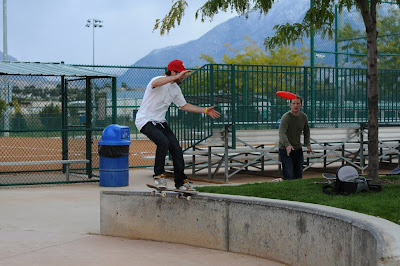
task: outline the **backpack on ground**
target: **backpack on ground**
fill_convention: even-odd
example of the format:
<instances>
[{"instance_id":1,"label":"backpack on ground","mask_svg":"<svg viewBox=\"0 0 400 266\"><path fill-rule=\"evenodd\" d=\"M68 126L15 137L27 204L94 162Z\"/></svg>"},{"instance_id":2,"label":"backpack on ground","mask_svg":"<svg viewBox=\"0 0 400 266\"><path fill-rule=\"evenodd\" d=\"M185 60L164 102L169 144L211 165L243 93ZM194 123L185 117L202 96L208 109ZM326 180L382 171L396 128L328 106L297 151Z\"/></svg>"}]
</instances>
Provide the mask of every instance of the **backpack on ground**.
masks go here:
<instances>
[{"instance_id":1,"label":"backpack on ground","mask_svg":"<svg viewBox=\"0 0 400 266\"><path fill-rule=\"evenodd\" d=\"M381 185L369 185L367 180L365 177L359 176L358 171L352 166L347 165L341 167L337 170L336 177L335 181L331 185L327 185L323 187L323 192L327 194L339 194L346 195L358 193L363 192L367 192L371 190L375 190L377 191L381 190Z\"/></svg>"}]
</instances>

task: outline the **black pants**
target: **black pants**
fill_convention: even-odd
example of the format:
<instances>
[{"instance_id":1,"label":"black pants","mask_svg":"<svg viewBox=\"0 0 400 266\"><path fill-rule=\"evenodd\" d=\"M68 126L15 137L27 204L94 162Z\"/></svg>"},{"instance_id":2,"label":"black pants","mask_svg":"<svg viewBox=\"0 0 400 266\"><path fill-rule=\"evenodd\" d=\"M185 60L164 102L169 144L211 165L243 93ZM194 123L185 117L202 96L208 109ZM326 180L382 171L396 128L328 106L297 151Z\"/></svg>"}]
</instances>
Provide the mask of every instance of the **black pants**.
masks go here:
<instances>
[{"instance_id":1,"label":"black pants","mask_svg":"<svg viewBox=\"0 0 400 266\"><path fill-rule=\"evenodd\" d=\"M174 169L174 175L175 187L178 188L183 185L184 181L187 177L184 173L184 165L183 152L176 137L166 122L162 123L148 122L142 128L140 132L144 134L152 141L157 145L156 154L154 168L154 176L159 175L165 173L165 158L168 150L172 158Z\"/></svg>"}]
</instances>

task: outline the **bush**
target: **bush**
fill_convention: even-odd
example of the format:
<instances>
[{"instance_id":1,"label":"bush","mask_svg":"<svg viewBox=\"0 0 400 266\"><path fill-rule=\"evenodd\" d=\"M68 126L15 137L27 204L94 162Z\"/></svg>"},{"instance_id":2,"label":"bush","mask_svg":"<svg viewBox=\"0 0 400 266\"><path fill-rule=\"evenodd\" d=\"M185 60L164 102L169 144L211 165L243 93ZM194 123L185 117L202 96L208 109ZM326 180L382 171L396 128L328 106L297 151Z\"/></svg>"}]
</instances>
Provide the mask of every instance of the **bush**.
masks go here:
<instances>
[{"instance_id":1,"label":"bush","mask_svg":"<svg viewBox=\"0 0 400 266\"><path fill-rule=\"evenodd\" d=\"M28 128L26 120L23 115L24 114L18 113L16 113L11 121L11 129L14 130L27 130Z\"/></svg>"},{"instance_id":2,"label":"bush","mask_svg":"<svg viewBox=\"0 0 400 266\"><path fill-rule=\"evenodd\" d=\"M0 100L0 116L4 114L2 113L7 109L7 105L6 101L5 101L1 99Z\"/></svg>"},{"instance_id":3,"label":"bush","mask_svg":"<svg viewBox=\"0 0 400 266\"><path fill-rule=\"evenodd\" d=\"M44 128L49 129L61 129L62 127L62 122L61 109L58 105L51 103L43 108L39 115L40 120L44 127Z\"/></svg>"}]
</instances>

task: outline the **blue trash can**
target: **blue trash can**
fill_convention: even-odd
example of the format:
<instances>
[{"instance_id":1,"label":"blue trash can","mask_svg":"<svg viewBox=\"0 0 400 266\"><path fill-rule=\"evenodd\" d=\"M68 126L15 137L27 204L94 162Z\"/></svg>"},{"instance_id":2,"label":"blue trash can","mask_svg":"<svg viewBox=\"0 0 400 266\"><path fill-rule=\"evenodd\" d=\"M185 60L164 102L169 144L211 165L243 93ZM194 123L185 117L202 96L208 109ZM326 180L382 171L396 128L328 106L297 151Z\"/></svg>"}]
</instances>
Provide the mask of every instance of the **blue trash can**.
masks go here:
<instances>
[{"instance_id":1,"label":"blue trash can","mask_svg":"<svg viewBox=\"0 0 400 266\"><path fill-rule=\"evenodd\" d=\"M107 187L120 187L129 185L129 158L130 132L130 128L127 126L122 126L115 124L113 124L106 127L103 131L101 140L99 142L98 153L99 151L99 164L100 182L100 186Z\"/></svg>"}]
</instances>

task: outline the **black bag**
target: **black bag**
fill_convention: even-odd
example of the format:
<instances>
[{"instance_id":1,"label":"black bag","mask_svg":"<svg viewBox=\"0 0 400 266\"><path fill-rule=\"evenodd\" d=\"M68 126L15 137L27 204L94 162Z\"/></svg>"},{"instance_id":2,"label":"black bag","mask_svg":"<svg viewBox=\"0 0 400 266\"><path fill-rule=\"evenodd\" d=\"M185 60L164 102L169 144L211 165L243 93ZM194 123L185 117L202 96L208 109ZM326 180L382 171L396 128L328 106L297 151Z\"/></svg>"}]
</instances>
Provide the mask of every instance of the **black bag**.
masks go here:
<instances>
[{"instance_id":1,"label":"black bag","mask_svg":"<svg viewBox=\"0 0 400 266\"><path fill-rule=\"evenodd\" d=\"M99 156L107 157L112 158L116 158L126 156L130 155L129 154L129 145L113 146L103 145L99 145L98 148L98 152Z\"/></svg>"},{"instance_id":2,"label":"black bag","mask_svg":"<svg viewBox=\"0 0 400 266\"><path fill-rule=\"evenodd\" d=\"M327 194L339 194L346 195L363 192L368 192L370 189L367 179L364 177L360 177L357 171L354 167L346 165L339 168L336 174L336 178L332 185L327 185L323 187L323 192ZM373 189L376 190L378 189Z\"/></svg>"}]
</instances>

